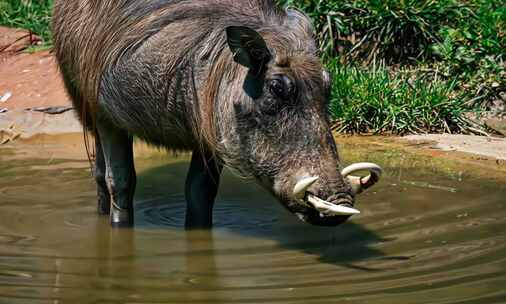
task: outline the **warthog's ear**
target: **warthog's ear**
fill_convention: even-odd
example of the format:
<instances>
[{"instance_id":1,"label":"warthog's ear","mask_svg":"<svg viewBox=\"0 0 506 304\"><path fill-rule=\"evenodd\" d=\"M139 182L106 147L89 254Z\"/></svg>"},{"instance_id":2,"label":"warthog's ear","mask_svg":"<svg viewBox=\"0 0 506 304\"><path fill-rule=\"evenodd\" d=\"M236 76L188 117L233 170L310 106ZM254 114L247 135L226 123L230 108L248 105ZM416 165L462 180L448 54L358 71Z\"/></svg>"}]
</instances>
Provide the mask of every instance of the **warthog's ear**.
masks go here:
<instances>
[{"instance_id":1,"label":"warthog's ear","mask_svg":"<svg viewBox=\"0 0 506 304\"><path fill-rule=\"evenodd\" d=\"M258 98L262 95L265 73L265 69L266 63L270 60L271 55L264 40L259 33L249 27L237 26L230 26L226 28L227 42L236 62L250 69L243 84L243 88L248 95L254 99Z\"/></svg>"},{"instance_id":2,"label":"warthog's ear","mask_svg":"<svg viewBox=\"0 0 506 304\"><path fill-rule=\"evenodd\" d=\"M228 45L234 56L234 60L238 63L250 69L255 74L261 73L265 64L270 60L271 55L264 40L259 33L249 27L237 26L230 26L226 28Z\"/></svg>"}]
</instances>

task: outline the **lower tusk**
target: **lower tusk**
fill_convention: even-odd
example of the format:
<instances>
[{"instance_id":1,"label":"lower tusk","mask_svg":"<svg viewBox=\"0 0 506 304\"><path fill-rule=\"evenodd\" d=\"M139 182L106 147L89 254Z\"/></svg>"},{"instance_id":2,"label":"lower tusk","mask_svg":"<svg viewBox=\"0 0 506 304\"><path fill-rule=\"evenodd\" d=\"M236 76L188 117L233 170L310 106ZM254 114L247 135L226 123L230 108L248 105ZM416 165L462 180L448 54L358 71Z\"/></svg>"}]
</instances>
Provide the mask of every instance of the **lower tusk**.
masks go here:
<instances>
[{"instance_id":1,"label":"lower tusk","mask_svg":"<svg viewBox=\"0 0 506 304\"><path fill-rule=\"evenodd\" d=\"M316 176L312 177L310 177L304 178L297 182L295 186L294 185L293 195L298 199L303 199L306 194L306 190L320 178Z\"/></svg>"},{"instance_id":2,"label":"lower tusk","mask_svg":"<svg viewBox=\"0 0 506 304\"><path fill-rule=\"evenodd\" d=\"M360 211L350 207L346 207L341 205L336 205L321 199L311 194L307 194L307 201L316 209L322 213L326 215L351 215L360 214Z\"/></svg>"}]
</instances>

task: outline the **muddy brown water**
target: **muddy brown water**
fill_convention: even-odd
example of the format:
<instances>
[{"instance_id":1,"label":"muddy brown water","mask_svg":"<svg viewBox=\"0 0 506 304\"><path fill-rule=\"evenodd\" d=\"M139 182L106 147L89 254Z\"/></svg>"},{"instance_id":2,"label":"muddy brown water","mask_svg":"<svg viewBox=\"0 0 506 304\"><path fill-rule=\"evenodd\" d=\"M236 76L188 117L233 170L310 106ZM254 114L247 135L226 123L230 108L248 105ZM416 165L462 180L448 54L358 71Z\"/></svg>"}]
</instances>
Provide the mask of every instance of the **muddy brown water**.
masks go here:
<instances>
[{"instance_id":1,"label":"muddy brown water","mask_svg":"<svg viewBox=\"0 0 506 304\"><path fill-rule=\"evenodd\" d=\"M368 143L341 145L346 162L369 160L383 165L386 171L384 179L372 190L360 196L357 205L363 212L342 226L332 228L318 228L302 223L284 209L261 188L225 173L214 211L215 227L211 232L186 232L182 229L184 214L183 182L188 162L188 155L173 156L137 145L138 188L135 206L136 225L134 229L110 230L107 219L95 214L95 190L79 139L46 140L17 144L0 148L0 303L312 303L506 303L506 193L504 179L487 177L487 173L469 166L463 167L383 147L373 149Z\"/></svg>"}]
</instances>

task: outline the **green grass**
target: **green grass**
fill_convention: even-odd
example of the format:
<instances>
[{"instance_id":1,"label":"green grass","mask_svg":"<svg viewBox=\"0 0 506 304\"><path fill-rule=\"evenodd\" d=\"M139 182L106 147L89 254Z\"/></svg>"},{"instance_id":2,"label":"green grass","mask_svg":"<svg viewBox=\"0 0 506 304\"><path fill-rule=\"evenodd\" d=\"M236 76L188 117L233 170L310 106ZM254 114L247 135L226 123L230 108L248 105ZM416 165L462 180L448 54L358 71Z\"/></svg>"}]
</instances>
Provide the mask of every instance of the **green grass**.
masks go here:
<instances>
[{"instance_id":1,"label":"green grass","mask_svg":"<svg viewBox=\"0 0 506 304\"><path fill-rule=\"evenodd\" d=\"M384 60L388 63L416 63L421 60L433 59L435 55L431 46L442 42L445 38L444 30L449 28L462 29L475 34L466 36L471 40L482 44L495 54L504 53L501 49L504 45L504 35L505 7L501 0L443 0L439 1L429 0L348 0L344 1L334 0L278 0L281 4L296 7L304 11L312 18L316 28L321 47L322 54L329 58L339 57L343 60L372 62L373 57L377 60ZM479 37L486 39L475 40Z\"/></svg>"},{"instance_id":2,"label":"green grass","mask_svg":"<svg viewBox=\"0 0 506 304\"><path fill-rule=\"evenodd\" d=\"M466 101L461 94L456 93L456 80L444 81L436 78L430 80L418 77L408 70L392 73L383 65L374 65L368 69L357 67L343 66L335 61L328 64L328 68L333 74L333 83L330 104L330 112L336 123L336 131L350 133L391 133L398 134L434 132L459 133L482 133L477 125L465 116L469 109Z\"/></svg>"},{"instance_id":3,"label":"green grass","mask_svg":"<svg viewBox=\"0 0 506 304\"><path fill-rule=\"evenodd\" d=\"M443 26L438 33L440 41L431 45L431 50L436 59L431 65L445 75L458 78L458 89L465 92L468 99L480 100L481 106L486 106L491 100L498 99L499 93L506 89L506 51L506 6L496 1L478 1L472 5L473 13L466 19L460 19L455 26Z\"/></svg>"},{"instance_id":4,"label":"green grass","mask_svg":"<svg viewBox=\"0 0 506 304\"><path fill-rule=\"evenodd\" d=\"M29 30L41 37L43 46L51 45L51 39L50 24L52 5L53 0L34 0L36 1L28 0L0 0L0 25L11 27L22 28Z\"/></svg>"},{"instance_id":5,"label":"green grass","mask_svg":"<svg viewBox=\"0 0 506 304\"><path fill-rule=\"evenodd\" d=\"M380 132L389 131L398 133L438 131L467 132L480 127L463 118L466 112L484 110L506 90L506 6L499 0L278 0L282 4L299 8L311 17L315 25L321 53L324 60L336 74L331 109L341 130L353 132ZM374 62L386 62L381 71L371 67ZM397 74L402 70L409 71L411 82L406 82L406 76ZM347 105L337 104L343 100Z\"/></svg>"}]
</instances>

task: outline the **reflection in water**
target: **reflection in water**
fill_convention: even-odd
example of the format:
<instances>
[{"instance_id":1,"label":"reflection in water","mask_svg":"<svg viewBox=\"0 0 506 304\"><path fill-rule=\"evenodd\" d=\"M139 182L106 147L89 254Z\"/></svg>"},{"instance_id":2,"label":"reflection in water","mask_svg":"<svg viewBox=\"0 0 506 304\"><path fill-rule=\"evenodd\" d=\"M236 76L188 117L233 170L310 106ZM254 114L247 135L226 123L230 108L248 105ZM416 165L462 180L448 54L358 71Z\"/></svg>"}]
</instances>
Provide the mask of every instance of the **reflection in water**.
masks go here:
<instances>
[{"instance_id":1,"label":"reflection in water","mask_svg":"<svg viewBox=\"0 0 506 304\"><path fill-rule=\"evenodd\" d=\"M139 174L135 211L137 226L133 229L110 230L107 218L95 214L95 191L86 161L59 157L32 158L18 156L29 152L20 147L15 150L0 150L0 304L16 303L342 303L506 303L506 209L505 190L502 181L482 179L450 170L430 167L423 160L397 155L402 161L395 163L370 156L369 160L385 165L387 176L375 189L362 195L358 201L362 214L338 228L313 227L300 222L257 186L225 174L215 208L215 230L185 232L183 226L184 214L183 179L186 173L187 157L177 159L152 155L138 157L137 166ZM348 162L364 159L364 155L352 155L344 150ZM62 148L56 144L46 146L46 150Z\"/></svg>"}]
</instances>

